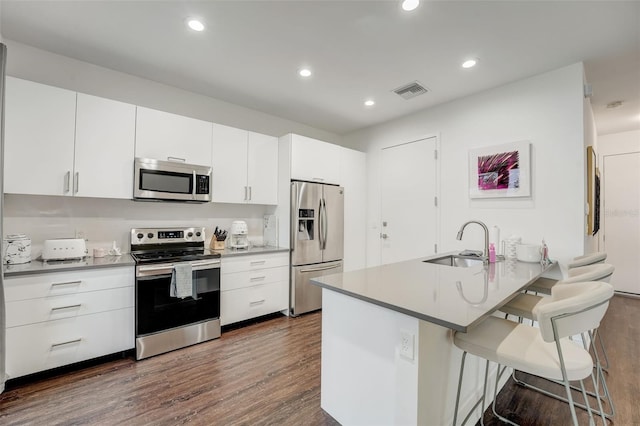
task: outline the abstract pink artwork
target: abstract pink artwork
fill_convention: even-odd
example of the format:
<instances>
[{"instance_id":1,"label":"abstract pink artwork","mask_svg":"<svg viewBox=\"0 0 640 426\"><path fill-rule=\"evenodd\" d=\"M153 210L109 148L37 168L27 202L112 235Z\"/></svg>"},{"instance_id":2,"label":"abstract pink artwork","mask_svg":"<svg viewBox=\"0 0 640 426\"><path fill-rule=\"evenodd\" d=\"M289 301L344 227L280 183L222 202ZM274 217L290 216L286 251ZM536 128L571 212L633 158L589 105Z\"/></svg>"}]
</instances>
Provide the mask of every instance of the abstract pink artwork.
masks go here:
<instances>
[{"instance_id":1,"label":"abstract pink artwork","mask_svg":"<svg viewBox=\"0 0 640 426\"><path fill-rule=\"evenodd\" d=\"M530 166L531 144L527 141L519 141L499 145L476 148L469 151L469 194L471 198L531 197L531 171Z\"/></svg>"}]
</instances>

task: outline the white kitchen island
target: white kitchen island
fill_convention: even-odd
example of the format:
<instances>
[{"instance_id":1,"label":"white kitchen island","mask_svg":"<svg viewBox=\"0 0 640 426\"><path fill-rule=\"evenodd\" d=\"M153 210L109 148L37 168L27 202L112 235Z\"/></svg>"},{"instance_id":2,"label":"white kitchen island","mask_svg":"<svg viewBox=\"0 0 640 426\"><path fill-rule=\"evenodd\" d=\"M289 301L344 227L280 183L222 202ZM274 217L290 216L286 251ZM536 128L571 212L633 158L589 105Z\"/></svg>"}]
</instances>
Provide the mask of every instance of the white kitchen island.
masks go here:
<instances>
[{"instance_id":1,"label":"white kitchen island","mask_svg":"<svg viewBox=\"0 0 640 426\"><path fill-rule=\"evenodd\" d=\"M505 261L487 265L478 264L470 267L455 267L422 262L445 255L440 255L316 278L311 282L323 287L321 407L343 425L448 425L452 422L461 353L452 343L452 330L465 331L480 322L554 265ZM461 408L468 411L481 394L485 362L470 355L467 361ZM479 407L474 414L479 419Z\"/></svg>"}]
</instances>

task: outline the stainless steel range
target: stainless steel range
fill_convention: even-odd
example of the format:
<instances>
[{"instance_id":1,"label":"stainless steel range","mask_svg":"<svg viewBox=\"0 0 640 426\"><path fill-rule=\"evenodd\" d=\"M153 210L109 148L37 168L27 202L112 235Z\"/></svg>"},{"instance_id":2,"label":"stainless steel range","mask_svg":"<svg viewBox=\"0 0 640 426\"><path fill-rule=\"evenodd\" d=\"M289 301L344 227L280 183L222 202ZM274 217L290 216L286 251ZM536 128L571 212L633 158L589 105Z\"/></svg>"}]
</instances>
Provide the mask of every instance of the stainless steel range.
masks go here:
<instances>
[{"instance_id":1,"label":"stainless steel range","mask_svg":"<svg viewBox=\"0 0 640 426\"><path fill-rule=\"evenodd\" d=\"M212 252L205 248L205 228L139 228L131 230L131 254L136 262L135 304L136 356L138 360L180 348L220 337L220 254Z\"/></svg>"}]
</instances>

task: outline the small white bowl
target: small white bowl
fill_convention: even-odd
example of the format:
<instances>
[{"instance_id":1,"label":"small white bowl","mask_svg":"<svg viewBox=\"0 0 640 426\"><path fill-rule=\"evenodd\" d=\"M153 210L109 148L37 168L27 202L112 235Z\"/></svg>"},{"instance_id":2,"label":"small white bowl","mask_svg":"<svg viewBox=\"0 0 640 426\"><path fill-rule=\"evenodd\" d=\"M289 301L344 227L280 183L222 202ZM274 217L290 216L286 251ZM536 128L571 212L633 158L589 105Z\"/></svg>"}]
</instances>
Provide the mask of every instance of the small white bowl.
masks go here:
<instances>
[{"instance_id":1,"label":"small white bowl","mask_svg":"<svg viewBox=\"0 0 640 426\"><path fill-rule=\"evenodd\" d=\"M528 244L518 244L516 247L516 257L518 261L527 262L539 262L542 260L541 247L540 245Z\"/></svg>"}]
</instances>

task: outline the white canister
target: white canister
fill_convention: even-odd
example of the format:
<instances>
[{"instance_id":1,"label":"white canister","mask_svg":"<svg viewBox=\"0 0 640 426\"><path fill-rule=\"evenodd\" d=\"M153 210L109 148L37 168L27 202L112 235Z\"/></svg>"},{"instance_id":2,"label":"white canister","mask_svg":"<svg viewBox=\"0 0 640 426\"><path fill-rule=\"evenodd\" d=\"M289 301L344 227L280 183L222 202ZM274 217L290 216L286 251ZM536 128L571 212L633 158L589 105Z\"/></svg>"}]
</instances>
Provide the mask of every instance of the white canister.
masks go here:
<instances>
[{"instance_id":1,"label":"white canister","mask_svg":"<svg viewBox=\"0 0 640 426\"><path fill-rule=\"evenodd\" d=\"M542 260L541 249L541 245L527 244L518 244L516 249L517 255L517 260L524 262L539 262Z\"/></svg>"},{"instance_id":2,"label":"white canister","mask_svg":"<svg viewBox=\"0 0 640 426\"><path fill-rule=\"evenodd\" d=\"M31 262L31 239L23 234L16 234L14 235L8 235L3 241L3 262L6 264L21 264Z\"/></svg>"}]
</instances>

